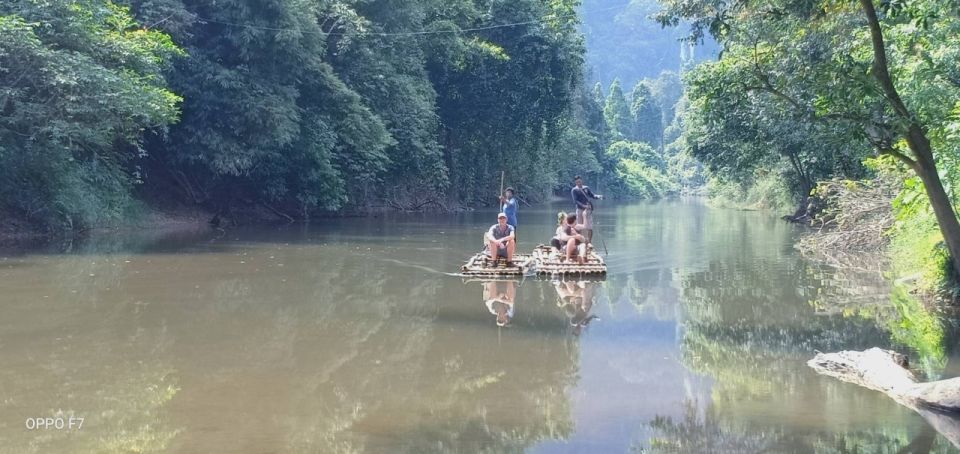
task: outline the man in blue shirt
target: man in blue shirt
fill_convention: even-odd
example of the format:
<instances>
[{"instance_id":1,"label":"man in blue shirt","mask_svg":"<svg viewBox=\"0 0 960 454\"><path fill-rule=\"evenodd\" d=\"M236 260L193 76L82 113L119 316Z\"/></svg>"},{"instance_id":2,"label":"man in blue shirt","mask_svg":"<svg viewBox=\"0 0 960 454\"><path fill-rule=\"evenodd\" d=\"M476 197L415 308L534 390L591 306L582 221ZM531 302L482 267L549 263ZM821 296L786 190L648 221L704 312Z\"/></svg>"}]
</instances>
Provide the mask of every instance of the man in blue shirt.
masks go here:
<instances>
[{"instance_id":1,"label":"man in blue shirt","mask_svg":"<svg viewBox=\"0 0 960 454\"><path fill-rule=\"evenodd\" d=\"M592 239L593 227L592 223L593 205L590 199L602 199L602 195L593 193L590 188L584 185L581 176L577 175L574 180L575 184L571 191L571 195L576 207L577 219L577 223L583 224L587 243L591 243Z\"/></svg>"},{"instance_id":2,"label":"man in blue shirt","mask_svg":"<svg viewBox=\"0 0 960 454\"><path fill-rule=\"evenodd\" d=\"M515 192L512 187L508 187L505 191L505 196L500 196L501 210L507 217L507 223L517 229L517 215L518 203L515 197Z\"/></svg>"}]
</instances>

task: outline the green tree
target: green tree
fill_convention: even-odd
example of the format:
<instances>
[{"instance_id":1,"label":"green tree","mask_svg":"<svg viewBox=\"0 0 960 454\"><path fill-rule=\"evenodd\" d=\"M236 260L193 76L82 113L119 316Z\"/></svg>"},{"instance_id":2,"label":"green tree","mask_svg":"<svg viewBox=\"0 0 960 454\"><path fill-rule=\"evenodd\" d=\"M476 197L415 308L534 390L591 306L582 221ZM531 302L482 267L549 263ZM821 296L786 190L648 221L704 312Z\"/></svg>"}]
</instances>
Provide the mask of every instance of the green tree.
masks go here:
<instances>
[{"instance_id":1,"label":"green tree","mask_svg":"<svg viewBox=\"0 0 960 454\"><path fill-rule=\"evenodd\" d=\"M238 2L193 2L176 6L187 12L188 23L172 25L186 30L181 36L190 56L179 61L170 77L172 85L185 96L183 122L152 144L155 157L152 183L165 186L167 178L176 183L184 199L225 210L242 203L266 206L280 213L307 214L316 209L338 209L352 199L361 199L367 188L378 181L390 161L384 150L396 143L381 120L340 78L324 58L327 48L326 33L341 33L363 24L353 11L342 4L315 3L305 0L284 0L273 2L259 2L249 8ZM140 6L146 16L156 16L157 3L146 2Z\"/></svg>"},{"instance_id":2,"label":"green tree","mask_svg":"<svg viewBox=\"0 0 960 454\"><path fill-rule=\"evenodd\" d=\"M618 78L611 85L605 102L604 113L605 120L609 128L612 140L628 140L636 137L634 127L636 123L633 117L630 109L630 105L627 101L621 88Z\"/></svg>"},{"instance_id":3,"label":"green tree","mask_svg":"<svg viewBox=\"0 0 960 454\"><path fill-rule=\"evenodd\" d=\"M653 97L651 92L645 83L641 80L634 88L631 94L631 103L630 107L631 115L635 121L634 130L635 134L634 139L648 144L662 151L663 146L662 142L663 128L662 113L660 108Z\"/></svg>"},{"instance_id":4,"label":"green tree","mask_svg":"<svg viewBox=\"0 0 960 454\"><path fill-rule=\"evenodd\" d=\"M879 12L872 0L860 0L854 3L770 1L763 4L720 4L710 1L684 2L669 0L660 16L662 23L675 24L682 18L691 20L694 40L708 31L726 47L722 63L741 68L735 84L722 89L746 96L760 96L775 99L783 110L792 112L797 122L825 123L842 131L849 141L871 146L875 153L894 156L915 172L922 182L953 262L954 273L960 272L960 225L940 176L934 152L950 119L942 103L929 103L933 99L956 99L958 87L952 83L948 71L928 55L936 55L941 42L951 42L949 30L955 30L957 19L949 5L927 1L883 3Z\"/></svg>"},{"instance_id":5,"label":"green tree","mask_svg":"<svg viewBox=\"0 0 960 454\"><path fill-rule=\"evenodd\" d=\"M439 120L435 114L437 95L428 77L424 45L429 38L421 35L378 35L373 33L400 33L429 27L428 15L434 7L428 2L417 0L389 0L376 2L355 2L356 12L367 21L364 30L338 38L328 45L328 57L341 79L363 97L364 103L383 121L395 143L385 150L389 163L375 195L398 207L412 207L436 199L448 187L448 173L438 141Z\"/></svg>"},{"instance_id":6,"label":"green tree","mask_svg":"<svg viewBox=\"0 0 960 454\"><path fill-rule=\"evenodd\" d=\"M168 90L162 72L171 57L180 52L165 33L142 29L125 8L105 1L52 1L26 0L0 3L0 198L6 210L41 227L79 228L120 218L132 207L131 191L140 180L141 132L151 129L160 131L177 120L179 97Z\"/></svg>"},{"instance_id":7,"label":"green tree","mask_svg":"<svg viewBox=\"0 0 960 454\"><path fill-rule=\"evenodd\" d=\"M656 79L651 79L646 82L651 94L660 110L664 133L663 139L666 144L674 140L667 136L667 130L676 119L677 115L677 107L681 100L685 90L679 74L672 71L662 71Z\"/></svg>"},{"instance_id":8,"label":"green tree","mask_svg":"<svg viewBox=\"0 0 960 454\"><path fill-rule=\"evenodd\" d=\"M544 3L526 0L513 2L493 2L484 14L477 8L463 7L464 15L473 21L463 26L488 27L524 21L523 25L493 28L476 36L464 35L445 36L442 48L428 53L431 57L428 69L438 96L438 113L442 125L441 140L452 180L459 183L450 189L455 197L468 204L493 203L499 188L499 174L505 170L507 180L516 182L517 189L529 198L543 198L557 183L559 168L572 151L555 146L569 117L578 86L582 83L583 44L577 29L576 2L569 0Z\"/></svg>"}]
</instances>

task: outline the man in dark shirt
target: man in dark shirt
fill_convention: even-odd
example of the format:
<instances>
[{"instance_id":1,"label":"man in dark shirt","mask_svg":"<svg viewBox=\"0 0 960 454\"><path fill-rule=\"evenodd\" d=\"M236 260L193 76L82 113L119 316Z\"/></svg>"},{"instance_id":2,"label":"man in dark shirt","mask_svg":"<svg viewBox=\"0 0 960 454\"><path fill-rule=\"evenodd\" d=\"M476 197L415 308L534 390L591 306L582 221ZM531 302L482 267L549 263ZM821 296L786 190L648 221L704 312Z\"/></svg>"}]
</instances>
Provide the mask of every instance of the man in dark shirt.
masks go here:
<instances>
[{"instance_id":1,"label":"man in dark shirt","mask_svg":"<svg viewBox=\"0 0 960 454\"><path fill-rule=\"evenodd\" d=\"M595 199L602 200L602 195L593 193L590 188L584 185L581 176L577 175L574 180L575 185L571 191L572 198L576 206L577 222L583 225L588 243L592 242L593 227L592 223L593 205L591 199Z\"/></svg>"}]
</instances>

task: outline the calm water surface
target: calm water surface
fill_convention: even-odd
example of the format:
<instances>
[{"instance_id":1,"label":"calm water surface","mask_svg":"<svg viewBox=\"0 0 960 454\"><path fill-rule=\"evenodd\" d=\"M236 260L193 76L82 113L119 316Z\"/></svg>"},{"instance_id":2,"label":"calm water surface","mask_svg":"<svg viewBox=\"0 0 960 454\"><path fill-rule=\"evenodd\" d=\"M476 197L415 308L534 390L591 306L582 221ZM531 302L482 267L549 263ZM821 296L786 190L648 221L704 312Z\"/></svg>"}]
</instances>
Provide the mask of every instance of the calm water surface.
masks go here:
<instances>
[{"instance_id":1,"label":"calm water surface","mask_svg":"<svg viewBox=\"0 0 960 454\"><path fill-rule=\"evenodd\" d=\"M606 249L610 275L604 282L559 283L533 279L498 283L467 281L451 274L478 246L483 229L494 223L493 214L409 215L333 220L329 224L159 236L99 237L52 252L10 253L0 259L0 453L154 452L205 453L353 452L896 452L910 445L918 452L952 452L955 448L921 418L882 395L814 374L804 363L817 351L883 346L909 352L918 368L935 379L958 375L955 326L926 316L866 263L861 271L839 270L800 257L791 247L798 230L767 214L707 208L689 201L599 207L597 247ZM520 211L520 250L549 239L558 206ZM81 429L27 430L27 417L85 418Z\"/></svg>"}]
</instances>

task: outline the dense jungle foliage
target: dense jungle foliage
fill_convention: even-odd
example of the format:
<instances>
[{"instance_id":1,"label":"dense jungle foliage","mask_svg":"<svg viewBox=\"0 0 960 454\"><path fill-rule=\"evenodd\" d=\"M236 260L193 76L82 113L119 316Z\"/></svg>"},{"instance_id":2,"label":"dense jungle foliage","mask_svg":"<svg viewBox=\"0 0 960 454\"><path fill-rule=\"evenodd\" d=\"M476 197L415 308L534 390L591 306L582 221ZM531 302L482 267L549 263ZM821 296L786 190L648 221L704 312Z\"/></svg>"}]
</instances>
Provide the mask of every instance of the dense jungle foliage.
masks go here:
<instances>
[{"instance_id":1,"label":"dense jungle foliage","mask_svg":"<svg viewBox=\"0 0 960 454\"><path fill-rule=\"evenodd\" d=\"M769 205L802 201L819 182L835 178L853 180L869 179L878 175L865 165L877 156L890 157L897 171L885 172L903 191L894 204L898 223L891 230L894 245L908 242L911 253L946 265L952 255L954 270L960 270L960 228L952 202L956 200L960 150L956 137L960 124L960 74L958 70L960 17L957 3L920 0L850 1L774 0L743 2L664 0L658 19L666 25L689 20L694 41L708 34L715 37L723 49L721 59L700 65L686 74L687 99L683 147L708 167L713 194L740 194L739 200Z\"/></svg>"},{"instance_id":2,"label":"dense jungle foliage","mask_svg":"<svg viewBox=\"0 0 960 454\"><path fill-rule=\"evenodd\" d=\"M573 175L582 174L594 189L613 197L656 197L706 186L714 200L793 211L823 180L870 180L879 174L864 164L877 155L894 157L886 176L902 191L895 204L898 222L890 232L894 249L911 252L904 269L926 268L925 275L945 276L944 266L960 247L960 225L952 208L958 164L958 15L955 3L898 0L879 3L781 0L731 4L711 1L505 0L242 0L186 2L179 0L12 0L0 5L0 211L34 230L73 230L118 223L154 207L196 208L228 218L250 213L284 219L307 219L322 213L379 209L453 209L495 204L502 174L527 203L565 195ZM690 30L694 44L712 35L723 52L716 61L698 62L689 44L674 41ZM668 27L655 36L649 16L659 10L657 19ZM622 48L636 49L637 55L622 55Z\"/></svg>"},{"instance_id":3,"label":"dense jungle foliage","mask_svg":"<svg viewBox=\"0 0 960 454\"><path fill-rule=\"evenodd\" d=\"M681 188L666 172L694 168L694 162L677 157L675 107L682 93L678 73L668 72L630 87L593 85L584 62L585 51L578 0L350 0L130 0L12 0L0 4L0 207L7 219L22 219L34 229L72 230L120 222L154 206L195 207L227 217L254 211L285 219L306 219L330 211L362 211L383 207L403 209L442 209L495 204L502 171L524 200L534 202L565 191L574 174L583 174L591 185L613 196L658 196Z\"/></svg>"}]
</instances>

